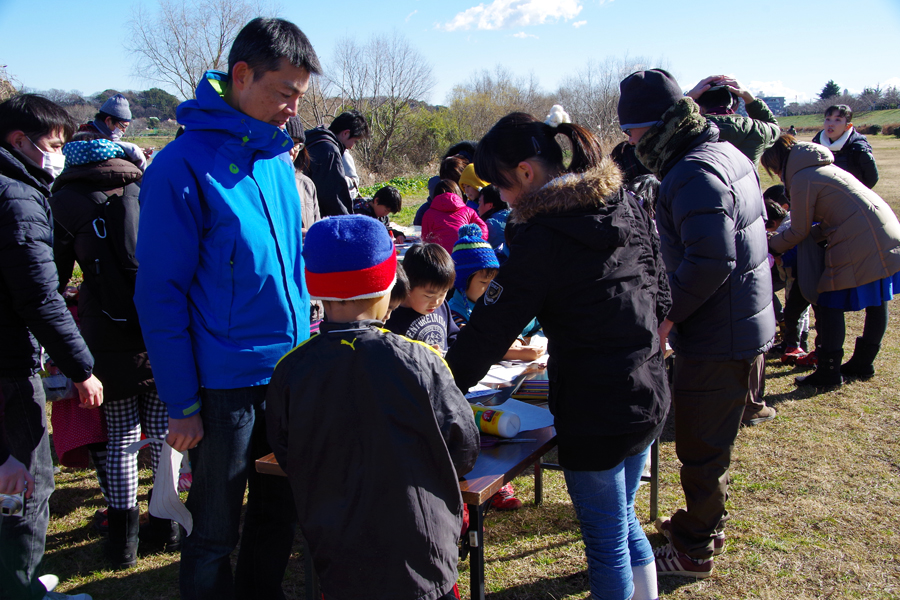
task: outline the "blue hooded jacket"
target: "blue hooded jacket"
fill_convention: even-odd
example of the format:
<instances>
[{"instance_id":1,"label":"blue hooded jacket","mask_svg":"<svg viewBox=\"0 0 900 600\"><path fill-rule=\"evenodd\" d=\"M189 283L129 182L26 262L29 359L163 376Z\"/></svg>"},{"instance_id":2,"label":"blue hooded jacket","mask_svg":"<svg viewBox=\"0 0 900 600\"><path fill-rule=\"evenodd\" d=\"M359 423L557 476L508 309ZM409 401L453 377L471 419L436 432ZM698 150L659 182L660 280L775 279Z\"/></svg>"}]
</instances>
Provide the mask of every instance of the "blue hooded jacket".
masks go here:
<instances>
[{"instance_id":1,"label":"blue hooded jacket","mask_svg":"<svg viewBox=\"0 0 900 600\"><path fill-rule=\"evenodd\" d=\"M185 126L185 133L166 147L147 169L142 182L140 223L136 254L140 264L134 297L160 396L173 418L186 418L200 411L199 388L230 389L267 384L278 359L309 336L309 298L305 289L301 251L301 205L288 153L293 141L282 129L255 119L229 106L222 97L227 83L226 74L208 70L196 93L196 99L183 102L177 109L178 121Z\"/></svg>"}]
</instances>

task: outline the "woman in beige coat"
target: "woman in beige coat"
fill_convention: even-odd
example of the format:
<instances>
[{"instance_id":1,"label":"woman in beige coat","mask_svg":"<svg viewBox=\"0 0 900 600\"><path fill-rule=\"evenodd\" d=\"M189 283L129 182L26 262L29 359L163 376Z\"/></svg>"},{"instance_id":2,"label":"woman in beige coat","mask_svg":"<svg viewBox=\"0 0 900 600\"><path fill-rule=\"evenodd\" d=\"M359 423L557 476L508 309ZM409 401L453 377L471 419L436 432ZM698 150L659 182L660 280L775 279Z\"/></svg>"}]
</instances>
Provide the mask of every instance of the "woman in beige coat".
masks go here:
<instances>
[{"instance_id":1,"label":"woman in beige coat","mask_svg":"<svg viewBox=\"0 0 900 600\"><path fill-rule=\"evenodd\" d=\"M809 236L825 246L824 268L818 283L819 295L814 307L816 317L818 365L815 373L797 379L798 385L833 386L842 384L842 375L868 378L874 375L873 363L887 327L888 312L887 303L896 289L900 292L900 223L885 201L850 174L835 166L832 152L821 145L798 142L791 135L783 135L763 154L762 164L770 174L781 177L791 201L791 227L769 239L770 251L781 254ZM854 354L848 362L841 366L845 333L844 312L866 308L863 336L857 338Z\"/></svg>"}]
</instances>

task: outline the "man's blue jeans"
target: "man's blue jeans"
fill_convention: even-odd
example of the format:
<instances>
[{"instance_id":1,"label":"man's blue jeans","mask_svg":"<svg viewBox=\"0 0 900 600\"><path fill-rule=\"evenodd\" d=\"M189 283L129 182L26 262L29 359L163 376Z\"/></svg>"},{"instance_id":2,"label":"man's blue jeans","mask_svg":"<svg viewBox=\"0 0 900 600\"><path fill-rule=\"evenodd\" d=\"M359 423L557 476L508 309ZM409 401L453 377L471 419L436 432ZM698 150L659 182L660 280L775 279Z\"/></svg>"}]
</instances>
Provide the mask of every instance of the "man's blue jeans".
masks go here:
<instances>
[{"instance_id":1,"label":"man's blue jeans","mask_svg":"<svg viewBox=\"0 0 900 600\"><path fill-rule=\"evenodd\" d=\"M637 519L634 508L634 500L649 452L649 446L643 452L627 458L614 468L604 471L580 471L564 470L568 491L580 523L587 557L590 586L592 597L601 600L628 600L634 593L632 567L644 566L654 560L652 549Z\"/></svg>"},{"instance_id":2,"label":"man's blue jeans","mask_svg":"<svg viewBox=\"0 0 900 600\"><path fill-rule=\"evenodd\" d=\"M26 499L22 513L18 515L0 518L0 598L13 600L42 599L47 591L37 579L37 572L44 553L46 533L49 521L49 498L54 489L53 467L46 421L45 398L40 375L28 377L12 378L0 378L0 388L5 399L4 427L11 455L25 465L35 480L35 489L31 499Z\"/></svg>"},{"instance_id":3,"label":"man's blue jeans","mask_svg":"<svg viewBox=\"0 0 900 600\"><path fill-rule=\"evenodd\" d=\"M204 431L204 438L189 454L193 476L193 481L186 504L193 517L193 532L183 540L180 573L181 596L183 600L251 598L280 600L284 598L281 585L294 538L297 521L294 502L287 478L256 473L255 460L272 452L266 439L265 414L266 385L228 390L201 390L201 415ZM230 557L240 538L241 542L236 569L232 576ZM240 520L245 489L249 487L243 530L239 537Z\"/></svg>"}]
</instances>

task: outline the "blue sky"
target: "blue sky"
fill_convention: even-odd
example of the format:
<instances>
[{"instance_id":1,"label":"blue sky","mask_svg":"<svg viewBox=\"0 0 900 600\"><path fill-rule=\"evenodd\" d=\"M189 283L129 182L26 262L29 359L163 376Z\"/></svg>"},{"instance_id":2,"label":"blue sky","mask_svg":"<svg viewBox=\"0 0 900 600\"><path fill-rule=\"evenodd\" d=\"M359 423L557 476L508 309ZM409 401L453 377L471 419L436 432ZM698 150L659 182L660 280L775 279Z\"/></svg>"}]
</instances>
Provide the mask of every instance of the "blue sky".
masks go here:
<instances>
[{"instance_id":1,"label":"blue sky","mask_svg":"<svg viewBox=\"0 0 900 600\"><path fill-rule=\"evenodd\" d=\"M654 65L666 64L685 90L707 75L729 73L753 91L802 100L814 97L830 78L853 93L875 84L900 86L900 0L759 0L743 3L703 0L547 0L461 0L438 2L423 0L345 0L338 2L283 0L277 14L298 24L308 36L327 67L338 41L349 36L363 42L374 33L398 31L432 63L438 84L427 100L440 105L454 85L467 81L476 72L502 65L517 75L533 74L547 92L592 60L645 57ZM75 0L0 0L0 62L16 80L33 89L76 89L88 94L107 89L144 89L156 85L140 77L124 47L132 9L139 4L152 9L157 0L95 0L89 4Z\"/></svg>"}]
</instances>

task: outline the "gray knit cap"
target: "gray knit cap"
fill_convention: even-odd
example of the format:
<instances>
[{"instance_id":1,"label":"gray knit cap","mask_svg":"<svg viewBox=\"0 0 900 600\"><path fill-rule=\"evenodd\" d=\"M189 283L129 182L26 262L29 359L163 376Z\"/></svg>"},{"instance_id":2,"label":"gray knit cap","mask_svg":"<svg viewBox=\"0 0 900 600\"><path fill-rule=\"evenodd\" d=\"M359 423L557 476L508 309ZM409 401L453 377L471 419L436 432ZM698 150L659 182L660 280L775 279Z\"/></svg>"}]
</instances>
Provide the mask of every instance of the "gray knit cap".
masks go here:
<instances>
[{"instance_id":1,"label":"gray knit cap","mask_svg":"<svg viewBox=\"0 0 900 600\"><path fill-rule=\"evenodd\" d=\"M123 121L132 121L132 115L128 101L122 94L116 94L115 96L108 98L100 108L100 112L104 113L117 119Z\"/></svg>"}]
</instances>

